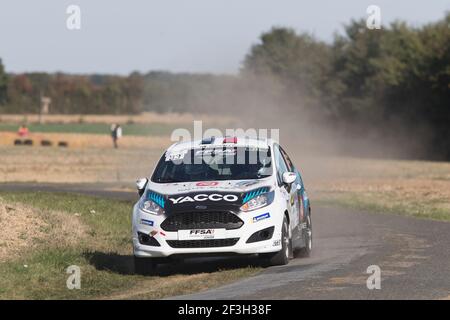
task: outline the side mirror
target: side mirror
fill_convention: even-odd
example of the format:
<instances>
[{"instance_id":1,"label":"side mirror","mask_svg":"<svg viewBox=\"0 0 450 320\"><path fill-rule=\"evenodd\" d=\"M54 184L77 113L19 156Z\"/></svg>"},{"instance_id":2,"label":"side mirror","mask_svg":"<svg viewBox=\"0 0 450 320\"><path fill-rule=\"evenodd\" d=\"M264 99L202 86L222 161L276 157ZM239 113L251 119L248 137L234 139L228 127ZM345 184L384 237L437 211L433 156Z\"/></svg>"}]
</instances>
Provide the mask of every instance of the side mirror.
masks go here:
<instances>
[{"instance_id":1,"label":"side mirror","mask_svg":"<svg viewBox=\"0 0 450 320\"><path fill-rule=\"evenodd\" d=\"M145 189L148 183L148 179L146 178L141 178L136 181L136 185L138 192L139 196L142 196L145 191Z\"/></svg>"},{"instance_id":2,"label":"side mirror","mask_svg":"<svg viewBox=\"0 0 450 320\"><path fill-rule=\"evenodd\" d=\"M292 184L297 178L297 177L296 173L292 172L285 172L282 177L283 183L287 184L288 185Z\"/></svg>"}]
</instances>

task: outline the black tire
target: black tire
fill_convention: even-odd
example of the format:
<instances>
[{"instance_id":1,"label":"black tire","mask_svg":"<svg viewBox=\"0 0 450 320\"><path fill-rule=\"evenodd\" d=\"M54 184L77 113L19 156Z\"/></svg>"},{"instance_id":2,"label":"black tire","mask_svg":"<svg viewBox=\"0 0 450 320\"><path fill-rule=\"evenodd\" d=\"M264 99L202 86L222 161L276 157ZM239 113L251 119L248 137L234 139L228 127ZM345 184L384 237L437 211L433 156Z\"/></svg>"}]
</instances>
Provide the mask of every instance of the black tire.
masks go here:
<instances>
[{"instance_id":1,"label":"black tire","mask_svg":"<svg viewBox=\"0 0 450 320\"><path fill-rule=\"evenodd\" d=\"M289 259L291 255L292 249L291 241L289 238L289 234L288 230L289 226L286 217L284 217L283 221L281 242L282 240L282 249L279 251L274 253L264 254L264 258L268 260L269 265L273 266L280 265L285 265L289 263Z\"/></svg>"},{"instance_id":2,"label":"black tire","mask_svg":"<svg viewBox=\"0 0 450 320\"><path fill-rule=\"evenodd\" d=\"M294 253L294 258L299 258L310 257L312 250L313 243L312 228L311 214L309 214L307 218L307 222L306 228L304 232L304 239L305 247L294 250L293 255Z\"/></svg>"},{"instance_id":3,"label":"black tire","mask_svg":"<svg viewBox=\"0 0 450 320\"><path fill-rule=\"evenodd\" d=\"M143 275L151 275L156 267L156 265L155 261L151 258L146 258L134 257L134 269L136 274Z\"/></svg>"}]
</instances>

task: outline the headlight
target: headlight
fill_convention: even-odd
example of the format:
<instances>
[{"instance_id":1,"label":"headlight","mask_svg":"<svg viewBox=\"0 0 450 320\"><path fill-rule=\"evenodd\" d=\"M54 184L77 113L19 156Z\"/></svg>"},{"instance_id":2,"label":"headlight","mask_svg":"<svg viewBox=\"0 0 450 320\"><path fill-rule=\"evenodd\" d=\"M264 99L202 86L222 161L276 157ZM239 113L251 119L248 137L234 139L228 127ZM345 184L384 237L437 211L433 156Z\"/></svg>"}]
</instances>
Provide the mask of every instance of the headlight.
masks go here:
<instances>
[{"instance_id":1,"label":"headlight","mask_svg":"<svg viewBox=\"0 0 450 320\"><path fill-rule=\"evenodd\" d=\"M141 200L139 207L142 211L155 215L160 215L164 213L164 209L159 206L158 204L151 200L143 200L142 202Z\"/></svg>"},{"instance_id":2,"label":"headlight","mask_svg":"<svg viewBox=\"0 0 450 320\"><path fill-rule=\"evenodd\" d=\"M259 195L246 202L245 204L241 206L240 210L245 212L255 210L266 206L272 203L274 194L273 190L272 192L267 193Z\"/></svg>"}]
</instances>

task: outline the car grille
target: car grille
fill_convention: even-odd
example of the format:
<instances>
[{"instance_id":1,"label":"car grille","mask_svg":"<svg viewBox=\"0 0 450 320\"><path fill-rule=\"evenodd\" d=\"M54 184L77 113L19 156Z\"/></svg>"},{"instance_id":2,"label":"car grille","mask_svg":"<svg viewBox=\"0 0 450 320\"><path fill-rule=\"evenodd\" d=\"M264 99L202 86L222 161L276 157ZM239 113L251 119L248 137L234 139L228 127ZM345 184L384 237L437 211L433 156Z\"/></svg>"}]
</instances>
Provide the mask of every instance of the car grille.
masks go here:
<instances>
[{"instance_id":1,"label":"car grille","mask_svg":"<svg viewBox=\"0 0 450 320\"><path fill-rule=\"evenodd\" d=\"M173 248L202 248L225 247L229 247L235 245L239 240L239 238L230 238L226 239L219 239L197 240L167 240L168 245Z\"/></svg>"},{"instance_id":2,"label":"car grille","mask_svg":"<svg viewBox=\"0 0 450 320\"><path fill-rule=\"evenodd\" d=\"M171 232L180 230L199 229L225 229L230 230L239 228L243 225L243 221L236 215L230 212L185 212L183 213L178 213L168 217L161 225L162 230Z\"/></svg>"}]
</instances>

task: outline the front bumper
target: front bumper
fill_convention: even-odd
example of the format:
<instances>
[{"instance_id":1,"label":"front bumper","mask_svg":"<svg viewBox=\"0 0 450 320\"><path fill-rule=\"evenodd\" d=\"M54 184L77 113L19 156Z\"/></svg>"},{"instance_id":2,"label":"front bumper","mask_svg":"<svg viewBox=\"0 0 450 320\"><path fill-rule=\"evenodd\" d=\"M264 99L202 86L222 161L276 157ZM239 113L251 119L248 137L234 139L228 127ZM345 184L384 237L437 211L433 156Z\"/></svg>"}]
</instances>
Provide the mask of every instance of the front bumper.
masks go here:
<instances>
[{"instance_id":1,"label":"front bumper","mask_svg":"<svg viewBox=\"0 0 450 320\"><path fill-rule=\"evenodd\" d=\"M235 244L228 246L216 247L176 248L169 245L167 241L179 241L178 232L167 232L161 229L160 225L165 219L165 217L156 216L142 212L135 205L133 219L133 241L134 255L138 257L167 257L172 255L219 254L221 253L226 254L230 253L239 254L250 254L276 252L281 250L281 235L282 215L280 211L276 211L276 206L272 204L266 207L250 212L242 212L236 215L245 223L239 229L225 230L224 239L239 239ZM274 229L271 239L250 243L245 243L254 233L273 226ZM138 232L146 234L151 234L161 246L149 246L140 243L138 237ZM270 217L254 221L254 217L264 216L266 213L270 213ZM146 224L141 224L141 219L144 219ZM201 240L188 240L191 241L203 241Z\"/></svg>"}]
</instances>

